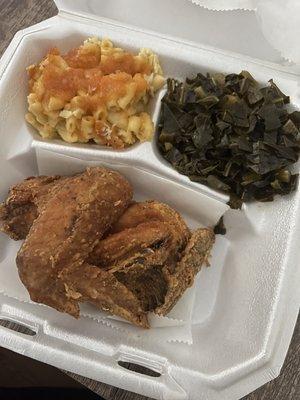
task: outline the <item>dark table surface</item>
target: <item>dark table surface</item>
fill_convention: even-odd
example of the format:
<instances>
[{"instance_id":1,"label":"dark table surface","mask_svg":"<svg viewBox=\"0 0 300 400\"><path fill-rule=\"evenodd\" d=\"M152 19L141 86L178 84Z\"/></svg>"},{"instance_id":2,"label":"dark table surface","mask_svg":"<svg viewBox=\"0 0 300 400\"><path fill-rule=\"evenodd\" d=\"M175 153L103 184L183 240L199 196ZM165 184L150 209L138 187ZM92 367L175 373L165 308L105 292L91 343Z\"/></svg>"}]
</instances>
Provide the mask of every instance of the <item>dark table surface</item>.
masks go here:
<instances>
[{"instance_id":1,"label":"dark table surface","mask_svg":"<svg viewBox=\"0 0 300 400\"><path fill-rule=\"evenodd\" d=\"M0 57L16 32L20 30L55 15L58 12L52 0L0 0ZM300 319L299 318L285 363L279 377L247 396L242 400L296 400L300 398ZM101 395L108 400L147 400L146 397L132 393L98 382L71 373L65 372L70 376L95 392Z\"/></svg>"}]
</instances>

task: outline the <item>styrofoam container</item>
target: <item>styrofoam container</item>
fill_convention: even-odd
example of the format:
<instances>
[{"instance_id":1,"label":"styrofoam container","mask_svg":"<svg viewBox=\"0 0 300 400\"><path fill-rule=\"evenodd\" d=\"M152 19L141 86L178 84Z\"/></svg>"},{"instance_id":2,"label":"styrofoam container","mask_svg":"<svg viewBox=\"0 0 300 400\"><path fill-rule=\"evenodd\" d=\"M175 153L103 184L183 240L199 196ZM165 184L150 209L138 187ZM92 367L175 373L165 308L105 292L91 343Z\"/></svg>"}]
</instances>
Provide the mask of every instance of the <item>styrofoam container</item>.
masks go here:
<instances>
[{"instance_id":1,"label":"styrofoam container","mask_svg":"<svg viewBox=\"0 0 300 400\"><path fill-rule=\"evenodd\" d=\"M207 270L200 276L206 284L197 287L192 330L193 344L132 336L92 318L82 317L78 321L47 307L19 300L7 293L0 281L0 319L12 320L29 327L36 332L36 336L28 336L0 327L0 345L36 359L85 376L157 399L172 400L213 400L238 399L275 377L279 374L289 345L299 308L300 293L298 288L300 276L298 244L300 236L300 190L267 204L259 203L247 204L242 211L228 210L225 215L227 234L225 242L219 241L219 251L225 255L216 275ZM143 191L142 196L151 198L153 192L158 200L169 201L187 218L190 226L211 224L210 211L215 219L226 210L226 197L203 186L190 182L167 165L158 154L155 143L143 143L119 152L93 145L69 145L60 141L48 141L42 139L23 122L26 109L27 80L25 66L40 60L50 47L56 46L65 51L77 45L89 36L109 37L120 46L131 49L150 47L159 55L165 75L183 78L197 72L219 71L229 73L247 69L263 84L271 78L290 96L295 107L300 107L299 72L295 69L200 45L196 42L168 36L101 17L101 8L96 1L59 1L59 15L20 32L16 35L0 62L0 169L1 173L0 188L1 201L5 198L9 186L39 172L36 154L50 153L88 161L95 161L128 171L132 168L134 184ZM0 261L11 259L11 268L15 268L14 255L20 245L0 234ZM129 361L149 368L160 373L158 377L139 374L125 369L119 365L118 361ZM160 93L152 104L152 117L157 120ZM114 11L114 2L99 2L108 14ZM127 1L118 0L118 4L128 13ZM151 177L148 189L142 177L149 173ZM54 161L47 170L58 172ZM141 3L136 0L130 0L131 5Z\"/></svg>"}]
</instances>

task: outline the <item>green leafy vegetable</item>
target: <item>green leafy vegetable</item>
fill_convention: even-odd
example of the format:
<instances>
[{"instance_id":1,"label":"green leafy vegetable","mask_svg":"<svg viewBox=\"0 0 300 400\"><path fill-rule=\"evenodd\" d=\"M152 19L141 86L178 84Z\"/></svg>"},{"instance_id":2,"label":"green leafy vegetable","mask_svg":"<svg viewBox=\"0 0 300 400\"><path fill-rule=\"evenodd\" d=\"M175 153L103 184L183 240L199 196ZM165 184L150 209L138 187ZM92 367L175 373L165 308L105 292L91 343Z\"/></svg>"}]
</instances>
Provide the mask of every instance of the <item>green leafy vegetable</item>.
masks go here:
<instances>
[{"instance_id":1,"label":"green leafy vegetable","mask_svg":"<svg viewBox=\"0 0 300 400\"><path fill-rule=\"evenodd\" d=\"M214 229L214 233L216 234L225 235L226 233L226 229L223 219L223 217L221 217L217 224L218 225L215 225Z\"/></svg>"},{"instance_id":2,"label":"green leafy vegetable","mask_svg":"<svg viewBox=\"0 0 300 400\"><path fill-rule=\"evenodd\" d=\"M231 207L240 208L243 202L254 200L271 202L276 194L288 194L296 188L297 176L290 173L288 167L297 161L300 148L300 111L288 113L286 106L290 101L289 97L282 93L273 81L269 80L269 86L262 88L246 70L239 74L231 74L226 76L222 74L204 75L200 73L194 78L187 78L185 82L169 79L167 92L162 101L157 143L162 156L179 172L188 176L192 180L229 194Z\"/></svg>"}]
</instances>

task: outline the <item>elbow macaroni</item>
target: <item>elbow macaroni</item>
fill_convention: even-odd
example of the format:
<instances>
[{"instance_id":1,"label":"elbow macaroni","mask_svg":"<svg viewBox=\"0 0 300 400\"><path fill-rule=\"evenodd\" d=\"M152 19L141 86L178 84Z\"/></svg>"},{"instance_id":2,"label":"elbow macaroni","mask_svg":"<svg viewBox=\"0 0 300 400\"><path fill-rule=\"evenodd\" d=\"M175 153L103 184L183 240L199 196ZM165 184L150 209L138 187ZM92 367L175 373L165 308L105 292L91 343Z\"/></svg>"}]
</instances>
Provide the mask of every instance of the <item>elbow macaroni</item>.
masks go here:
<instances>
[{"instance_id":1,"label":"elbow macaroni","mask_svg":"<svg viewBox=\"0 0 300 400\"><path fill-rule=\"evenodd\" d=\"M150 115L146 112L146 106L150 99L164 84L163 73L157 55L148 49L143 49L136 55L114 46L109 39L90 38L84 42L82 46L69 52L65 55L61 55L57 49L52 49L39 64L28 67L30 93L28 97L28 113L26 119L40 134L44 138L50 138L60 137L65 141L71 143L80 142L85 143L91 141L116 148L122 148L133 144L138 141L150 140L153 136L154 128Z\"/></svg>"}]
</instances>

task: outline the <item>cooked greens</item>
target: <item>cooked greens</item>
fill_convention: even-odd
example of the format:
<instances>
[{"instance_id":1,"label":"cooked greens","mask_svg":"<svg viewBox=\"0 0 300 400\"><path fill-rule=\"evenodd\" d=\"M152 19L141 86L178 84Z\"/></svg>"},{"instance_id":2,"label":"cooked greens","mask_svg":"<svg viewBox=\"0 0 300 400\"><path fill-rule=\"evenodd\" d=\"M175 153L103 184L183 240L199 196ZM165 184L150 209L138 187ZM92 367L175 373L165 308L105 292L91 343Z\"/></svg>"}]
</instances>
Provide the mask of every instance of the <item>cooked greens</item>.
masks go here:
<instances>
[{"instance_id":1,"label":"cooked greens","mask_svg":"<svg viewBox=\"0 0 300 400\"><path fill-rule=\"evenodd\" d=\"M217 236L217 234L221 235L225 235L227 231L225 226L223 216L219 219L219 220L217 224L216 224L214 228L214 232Z\"/></svg>"},{"instance_id":2,"label":"cooked greens","mask_svg":"<svg viewBox=\"0 0 300 400\"><path fill-rule=\"evenodd\" d=\"M272 201L276 194L287 194L295 189L298 175L292 175L287 167L297 161L300 148L300 111L289 113L285 107L290 101L289 97L283 94L273 81L269 80L269 86L262 88L246 70L238 74L231 74L226 76L222 74L204 75L199 73L195 78L180 82L174 79L168 79L167 94L163 97L157 138L159 150L165 159L179 172L186 175L192 180L229 194L231 208L240 208L243 203L251 200Z\"/></svg>"}]
</instances>

